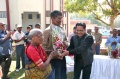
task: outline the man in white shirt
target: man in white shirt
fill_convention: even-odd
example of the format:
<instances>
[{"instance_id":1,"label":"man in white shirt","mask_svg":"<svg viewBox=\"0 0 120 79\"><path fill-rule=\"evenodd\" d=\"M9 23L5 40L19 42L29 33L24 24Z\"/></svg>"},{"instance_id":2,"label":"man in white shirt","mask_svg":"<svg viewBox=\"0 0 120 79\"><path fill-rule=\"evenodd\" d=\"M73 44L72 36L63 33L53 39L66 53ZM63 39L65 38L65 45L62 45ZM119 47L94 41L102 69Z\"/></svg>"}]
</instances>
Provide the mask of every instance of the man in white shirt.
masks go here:
<instances>
[{"instance_id":1,"label":"man in white shirt","mask_svg":"<svg viewBox=\"0 0 120 79\"><path fill-rule=\"evenodd\" d=\"M25 48L24 45L25 35L22 31L22 26L21 25L17 25L17 30L13 35L13 40L15 41L16 47L16 59L17 57L16 64L16 71L19 71L20 67L20 56L22 60L22 68L25 68L25 63L24 52Z\"/></svg>"}]
</instances>

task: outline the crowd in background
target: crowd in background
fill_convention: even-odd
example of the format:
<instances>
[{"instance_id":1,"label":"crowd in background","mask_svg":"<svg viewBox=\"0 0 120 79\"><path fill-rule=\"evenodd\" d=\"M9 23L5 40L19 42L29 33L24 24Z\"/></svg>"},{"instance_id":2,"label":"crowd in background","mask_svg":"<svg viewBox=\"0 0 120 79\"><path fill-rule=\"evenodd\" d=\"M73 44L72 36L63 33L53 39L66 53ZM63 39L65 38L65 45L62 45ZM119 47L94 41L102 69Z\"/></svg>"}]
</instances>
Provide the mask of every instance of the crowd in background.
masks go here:
<instances>
[{"instance_id":1,"label":"crowd in background","mask_svg":"<svg viewBox=\"0 0 120 79\"><path fill-rule=\"evenodd\" d=\"M12 59L11 57L12 55L12 42L15 42L16 46L16 51L15 49L16 55L16 72L19 72L20 68L25 69L25 78L28 79L34 79L32 78L39 79L67 79L66 70L66 61L65 56L68 55L74 55L74 62L75 60L74 69L74 78L72 79L79 79L81 71L82 69L83 71L83 79L89 79L90 77L91 70L93 59L93 54L99 55L100 53L100 47L102 40L102 35L99 31L99 27L95 26L94 31L95 29L94 34L91 29L86 29L86 24L84 23L76 23L75 27L73 28L73 32L72 32L66 37L65 33L60 25L61 25L62 17L62 13L59 11L54 10L51 14L50 14L52 22L50 26L46 28L43 32L39 29L41 29L41 25L39 23L35 24L35 29L30 26L26 27L27 31L25 34L22 30L22 25L17 24L17 28L14 32L7 31L6 27L6 23L0 22L0 70L0 77L2 77L2 79L9 79L8 74ZM116 45L120 43L120 30L114 29L113 30L109 32L111 33L107 40L105 44L107 46L111 46L113 51L116 47ZM57 40L58 44L65 46L65 50L60 50L61 54L59 54L57 48L54 44ZM22 67L20 67L20 58L22 61Z\"/></svg>"}]
</instances>

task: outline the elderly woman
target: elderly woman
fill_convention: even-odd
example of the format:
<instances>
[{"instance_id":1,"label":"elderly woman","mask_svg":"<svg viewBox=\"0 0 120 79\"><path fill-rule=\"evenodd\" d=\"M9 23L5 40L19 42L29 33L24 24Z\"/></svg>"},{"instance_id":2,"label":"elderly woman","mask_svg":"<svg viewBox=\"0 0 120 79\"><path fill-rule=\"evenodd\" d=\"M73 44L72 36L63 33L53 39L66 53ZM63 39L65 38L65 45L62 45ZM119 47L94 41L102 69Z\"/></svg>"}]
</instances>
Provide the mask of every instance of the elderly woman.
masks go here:
<instances>
[{"instance_id":1,"label":"elderly woman","mask_svg":"<svg viewBox=\"0 0 120 79\"><path fill-rule=\"evenodd\" d=\"M41 45L41 44L43 40L43 35L40 29L32 29L29 34L28 37L30 41L30 43L27 47L26 45L26 53L25 57L26 55L25 60L26 58L25 62L26 60L25 71L25 79L54 79L54 72L53 68L52 68L50 63L51 59L58 55L55 51L51 52L49 56L47 58L47 56L44 50Z\"/></svg>"}]
</instances>

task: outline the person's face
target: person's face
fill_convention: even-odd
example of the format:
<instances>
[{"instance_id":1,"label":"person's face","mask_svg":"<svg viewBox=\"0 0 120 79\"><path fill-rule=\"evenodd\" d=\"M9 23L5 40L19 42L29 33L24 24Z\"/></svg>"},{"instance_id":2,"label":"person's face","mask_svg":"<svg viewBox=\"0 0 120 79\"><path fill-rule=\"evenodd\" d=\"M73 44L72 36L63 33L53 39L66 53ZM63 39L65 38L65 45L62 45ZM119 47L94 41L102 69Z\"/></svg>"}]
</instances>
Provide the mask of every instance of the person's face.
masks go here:
<instances>
[{"instance_id":1,"label":"person's face","mask_svg":"<svg viewBox=\"0 0 120 79\"><path fill-rule=\"evenodd\" d=\"M120 30L118 30L118 35L120 35Z\"/></svg>"},{"instance_id":2,"label":"person's face","mask_svg":"<svg viewBox=\"0 0 120 79\"><path fill-rule=\"evenodd\" d=\"M0 24L0 30L4 31L5 29L5 25L4 24Z\"/></svg>"},{"instance_id":3,"label":"person's face","mask_svg":"<svg viewBox=\"0 0 120 79\"><path fill-rule=\"evenodd\" d=\"M40 29L41 27L40 26L36 26L36 28Z\"/></svg>"},{"instance_id":4,"label":"person's face","mask_svg":"<svg viewBox=\"0 0 120 79\"><path fill-rule=\"evenodd\" d=\"M87 33L90 34L91 34L91 30L87 30Z\"/></svg>"},{"instance_id":5,"label":"person's face","mask_svg":"<svg viewBox=\"0 0 120 79\"><path fill-rule=\"evenodd\" d=\"M113 35L116 36L117 34L117 30L113 30Z\"/></svg>"},{"instance_id":6,"label":"person's face","mask_svg":"<svg viewBox=\"0 0 120 79\"><path fill-rule=\"evenodd\" d=\"M57 26L60 26L62 21L62 19L63 17L59 15L58 16L54 18L55 17L50 18L52 19L52 23Z\"/></svg>"},{"instance_id":7,"label":"person's face","mask_svg":"<svg viewBox=\"0 0 120 79\"><path fill-rule=\"evenodd\" d=\"M97 27L95 27L94 31L95 29L95 32L98 32L99 28Z\"/></svg>"},{"instance_id":8,"label":"person's face","mask_svg":"<svg viewBox=\"0 0 120 79\"><path fill-rule=\"evenodd\" d=\"M43 33L42 35L41 33L33 37L33 40L36 45L42 44L43 40Z\"/></svg>"},{"instance_id":9,"label":"person's face","mask_svg":"<svg viewBox=\"0 0 120 79\"><path fill-rule=\"evenodd\" d=\"M17 29L20 33L22 31L22 27L18 27Z\"/></svg>"},{"instance_id":10,"label":"person's face","mask_svg":"<svg viewBox=\"0 0 120 79\"><path fill-rule=\"evenodd\" d=\"M77 26L76 30L76 34L80 37L81 37L85 34L86 30L81 26Z\"/></svg>"},{"instance_id":11,"label":"person's face","mask_svg":"<svg viewBox=\"0 0 120 79\"><path fill-rule=\"evenodd\" d=\"M31 28L28 28L27 31L30 32Z\"/></svg>"},{"instance_id":12,"label":"person's face","mask_svg":"<svg viewBox=\"0 0 120 79\"><path fill-rule=\"evenodd\" d=\"M74 34L76 34L76 29L73 29Z\"/></svg>"}]
</instances>

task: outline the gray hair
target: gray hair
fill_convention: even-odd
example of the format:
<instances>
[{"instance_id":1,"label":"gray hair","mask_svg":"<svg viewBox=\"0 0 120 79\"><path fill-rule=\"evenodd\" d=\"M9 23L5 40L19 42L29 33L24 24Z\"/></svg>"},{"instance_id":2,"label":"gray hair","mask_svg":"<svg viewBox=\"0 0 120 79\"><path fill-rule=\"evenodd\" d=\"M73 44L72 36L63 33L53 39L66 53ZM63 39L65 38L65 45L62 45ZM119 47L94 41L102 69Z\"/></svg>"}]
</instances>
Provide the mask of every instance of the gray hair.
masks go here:
<instances>
[{"instance_id":1,"label":"gray hair","mask_svg":"<svg viewBox=\"0 0 120 79\"><path fill-rule=\"evenodd\" d=\"M43 35L41 34L43 34L42 30L38 29L34 28L36 29L32 29L29 33L28 38L30 41L34 35L35 36L39 34Z\"/></svg>"}]
</instances>

